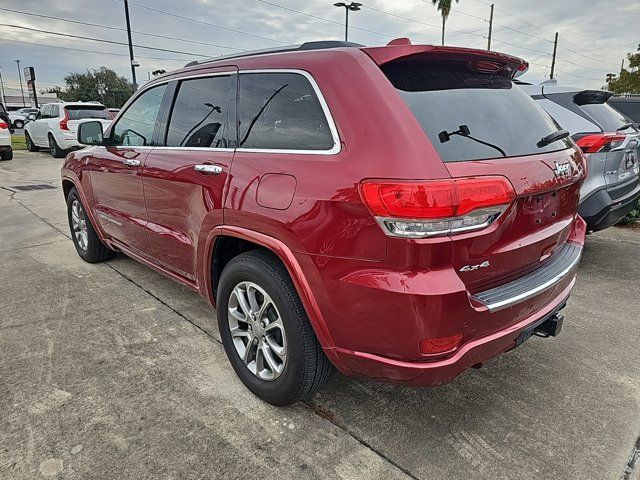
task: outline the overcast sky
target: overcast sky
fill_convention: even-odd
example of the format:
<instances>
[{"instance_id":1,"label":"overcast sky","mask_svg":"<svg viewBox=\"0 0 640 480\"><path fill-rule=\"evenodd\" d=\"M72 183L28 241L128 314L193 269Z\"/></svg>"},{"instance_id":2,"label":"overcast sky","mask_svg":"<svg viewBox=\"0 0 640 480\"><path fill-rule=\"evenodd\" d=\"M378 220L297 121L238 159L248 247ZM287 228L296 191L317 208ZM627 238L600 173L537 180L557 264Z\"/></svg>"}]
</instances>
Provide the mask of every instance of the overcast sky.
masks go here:
<instances>
[{"instance_id":1,"label":"overcast sky","mask_svg":"<svg viewBox=\"0 0 640 480\"><path fill-rule=\"evenodd\" d=\"M322 39L343 39L344 10L332 6L335 0L130 0L130 13L134 44L181 52L173 53L135 47L135 56L141 65L138 71L139 78L146 79L149 71L161 68L169 70L181 67L188 61L222 54ZM550 72L553 33L560 32L556 67L557 77L561 84L598 88L603 85L606 73L619 71L621 61L640 44L640 1L600 2L593 0L495 0L493 49L519 56L530 62L530 70L522 79L536 83L548 78ZM35 66L38 88L61 84L64 74L105 65L130 79L127 46L72 38L4 26L6 24L126 43L124 8L122 0L0 0L0 63L5 86L19 87L15 59L20 59L23 66ZM368 45L384 45L393 38L407 36L415 43L440 43L440 15L430 0L361 0L362 11L351 13L349 40ZM453 8L447 23L447 45L486 48L490 0L460 0ZM5 9L112 27L108 29L11 12ZM163 35L177 39L168 39L144 34Z\"/></svg>"}]
</instances>

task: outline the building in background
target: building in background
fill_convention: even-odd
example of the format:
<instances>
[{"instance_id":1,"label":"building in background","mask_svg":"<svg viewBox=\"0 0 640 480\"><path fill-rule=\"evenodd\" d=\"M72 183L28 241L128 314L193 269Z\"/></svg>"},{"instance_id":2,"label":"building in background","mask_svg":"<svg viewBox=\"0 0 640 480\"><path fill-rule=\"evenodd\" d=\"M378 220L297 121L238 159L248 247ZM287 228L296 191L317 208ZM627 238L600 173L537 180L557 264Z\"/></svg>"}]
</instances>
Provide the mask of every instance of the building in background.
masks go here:
<instances>
[{"instance_id":1,"label":"building in background","mask_svg":"<svg viewBox=\"0 0 640 480\"><path fill-rule=\"evenodd\" d=\"M6 109L10 111L19 109L25 106L28 107L32 106L28 93L25 88L24 106L21 89L9 88L5 86L4 93L4 102ZM47 103L59 102L62 101L58 98L56 93L48 93L44 94L38 93L38 102L40 106Z\"/></svg>"}]
</instances>

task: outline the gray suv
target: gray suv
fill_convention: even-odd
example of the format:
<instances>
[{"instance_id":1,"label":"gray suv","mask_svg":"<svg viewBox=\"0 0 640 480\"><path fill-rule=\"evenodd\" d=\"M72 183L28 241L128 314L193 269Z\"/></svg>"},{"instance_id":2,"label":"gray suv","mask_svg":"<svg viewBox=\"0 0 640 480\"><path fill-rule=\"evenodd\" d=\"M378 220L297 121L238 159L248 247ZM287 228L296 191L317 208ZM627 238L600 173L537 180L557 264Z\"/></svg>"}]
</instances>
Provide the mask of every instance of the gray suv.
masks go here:
<instances>
[{"instance_id":1,"label":"gray suv","mask_svg":"<svg viewBox=\"0 0 640 480\"><path fill-rule=\"evenodd\" d=\"M639 165L640 151L640 131L633 121L606 103L613 94L599 90L583 90L544 82L540 85L520 84L521 88L552 116L562 129L568 130L571 136L587 157L588 175L580 191L579 213L587 223L588 231L602 230L618 222L637 206L640 195Z\"/></svg>"}]
</instances>

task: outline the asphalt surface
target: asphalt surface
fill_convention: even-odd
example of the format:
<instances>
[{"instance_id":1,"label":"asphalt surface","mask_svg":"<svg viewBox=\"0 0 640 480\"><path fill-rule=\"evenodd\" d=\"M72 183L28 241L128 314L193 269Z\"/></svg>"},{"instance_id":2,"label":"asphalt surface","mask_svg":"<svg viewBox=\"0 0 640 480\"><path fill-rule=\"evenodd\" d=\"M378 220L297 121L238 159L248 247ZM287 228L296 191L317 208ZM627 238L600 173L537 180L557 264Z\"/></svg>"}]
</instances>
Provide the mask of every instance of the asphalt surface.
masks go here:
<instances>
[{"instance_id":1,"label":"asphalt surface","mask_svg":"<svg viewBox=\"0 0 640 480\"><path fill-rule=\"evenodd\" d=\"M337 376L307 404L275 409L252 396L235 377L219 342L214 313L196 294L122 255L105 264L89 265L79 259L70 240L59 176L61 162L44 153L17 152L13 161L0 163L0 244L0 479L42 478L238 478L453 479L637 479L639 466L634 467L634 447L640 434L640 286L640 232L615 228L589 236L576 287L566 310L564 330L557 339L535 339L442 387L416 390ZM57 188L14 193L11 186L46 183Z\"/></svg>"}]
</instances>

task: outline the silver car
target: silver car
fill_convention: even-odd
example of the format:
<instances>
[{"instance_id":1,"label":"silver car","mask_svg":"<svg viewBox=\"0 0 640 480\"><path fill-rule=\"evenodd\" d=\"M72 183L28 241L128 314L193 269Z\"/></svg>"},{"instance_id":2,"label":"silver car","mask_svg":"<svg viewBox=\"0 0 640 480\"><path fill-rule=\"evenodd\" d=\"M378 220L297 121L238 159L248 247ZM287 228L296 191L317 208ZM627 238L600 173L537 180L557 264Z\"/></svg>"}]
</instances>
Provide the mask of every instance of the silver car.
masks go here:
<instances>
[{"instance_id":1,"label":"silver car","mask_svg":"<svg viewBox=\"0 0 640 480\"><path fill-rule=\"evenodd\" d=\"M521 88L527 92L535 101L551 115L561 128L567 130L587 157L588 175L580 191L579 213L587 223L588 231L602 230L618 222L637 206L640 195L639 159L640 155L640 131L633 121L606 103L613 94L599 90L585 90L543 82L539 85L520 84Z\"/></svg>"}]
</instances>

